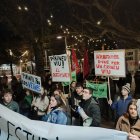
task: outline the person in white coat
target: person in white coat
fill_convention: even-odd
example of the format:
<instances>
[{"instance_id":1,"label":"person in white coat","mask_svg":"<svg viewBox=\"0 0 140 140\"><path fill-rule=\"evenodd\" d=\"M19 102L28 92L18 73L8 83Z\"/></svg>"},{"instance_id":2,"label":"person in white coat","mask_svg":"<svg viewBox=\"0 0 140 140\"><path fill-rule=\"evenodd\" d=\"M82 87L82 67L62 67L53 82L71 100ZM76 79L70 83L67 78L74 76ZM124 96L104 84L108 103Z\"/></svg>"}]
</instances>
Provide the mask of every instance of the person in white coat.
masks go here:
<instances>
[{"instance_id":1,"label":"person in white coat","mask_svg":"<svg viewBox=\"0 0 140 140\"><path fill-rule=\"evenodd\" d=\"M43 115L45 115L47 109L49 104L49 99L48 98L45 90L43 86L42 89L41 87L42 92L36 96L33 97L32 106L31 104L32 108L32 112L37 112L35 113L37 114L33 113L31 119L35 119L40 120L41 119Z\"/></svg>"}]
</instances>

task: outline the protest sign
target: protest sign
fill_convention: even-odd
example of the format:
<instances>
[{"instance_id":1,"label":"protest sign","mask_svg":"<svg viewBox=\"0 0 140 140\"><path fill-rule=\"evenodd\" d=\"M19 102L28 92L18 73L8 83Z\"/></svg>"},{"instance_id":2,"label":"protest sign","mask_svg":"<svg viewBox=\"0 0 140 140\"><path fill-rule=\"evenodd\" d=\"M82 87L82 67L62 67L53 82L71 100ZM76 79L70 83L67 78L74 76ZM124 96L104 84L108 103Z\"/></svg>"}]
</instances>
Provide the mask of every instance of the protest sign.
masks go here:
<instances>
[{"instance_id":1,"label":"protest sign","mask_svg":"<svg viewBox=\"0 0 140 140\"><path fill-rule=\"evenodd\" d=\"M37 76L30 74L22 72L21 75L22 85L23 87L38 93L41 93L41 78L38 76Z\"/></svg>"},{"instance_id":2,"label":"protest sign","mask_svg":"<svg viewBox=\"0 0 140 140\"><path fill-rule=\"evenodd\" d=\"M51 67L52 81L57 82L70 82L71 80L69 65L67 55L65 54L61 54L63 55L59 55L49 56L50 63Z\"/></svg>"},{"instance_id":3,"label":"protest sign","mask_svg":"<svg viewBox=\"0 0 140 140\"><path fill-rule=\"evenodd\" d=\"M108 76L121 77L125 77L126 73L125 75L125 50L116 50L110 51L112 50L105 51L101 50L103 51L95 51L94 54L95 70L95 75L100 76Z\"/></svg>"},{"instance_id":4,"label":"protest sign","mask_svg":"<svg viewBox=\"0 0 140 140\"><path fill-rule=\"evenodd\" d=\"M62 82L63 87L64 86L66 86L71 85L69 84L73 81L77 81L76 76L76 71L72 71L71 74L71 82Z\"/></svg>"},{"instance_id":5,"label":"protest sign","mask_svg":"<svg viewBox=\"0 0 140 140\"><path fill-rule=\"evenodd\" d=\"M115 130L102 128L94 127L72 126L53 124L49 123L40 121L37 121L31 120L17 113L12 111L0 104L0 140L127 140L127 133Z\"/></svg>"},{"instance_id":6,"label":"protest sign","mask_svg":"<svg viewBox=\"0 0 140 140\"><path fill-rule=\"evenodd\" d=\"M107 83L99 84L91 83L87 81L86 82L86 87L92 88L93 90L93 97L102 98L107 98Z\"/></svg>"}]
</instances>

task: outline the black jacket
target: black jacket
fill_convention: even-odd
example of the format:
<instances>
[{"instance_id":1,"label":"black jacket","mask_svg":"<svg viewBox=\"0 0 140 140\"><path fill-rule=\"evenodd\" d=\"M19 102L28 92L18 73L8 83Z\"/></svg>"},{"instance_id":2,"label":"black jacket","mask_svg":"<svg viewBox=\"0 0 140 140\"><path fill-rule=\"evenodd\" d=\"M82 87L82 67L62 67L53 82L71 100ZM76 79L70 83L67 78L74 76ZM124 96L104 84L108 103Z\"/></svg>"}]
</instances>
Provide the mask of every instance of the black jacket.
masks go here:
<instances>
[{"instance_id":1,"label":"black jacket","mask_svg":"<svg viewBox=\"0 0 140 140\"><path fill-rule=\"evenodd\" d=\"M93 120L91 126L98 127L100 126L101 120L101 116L99 104L94 100L95 99L91 97L91 98L85 101L82 101L80 104L80 105L83 109L87 115L88 116L92 118Z\"/></svg>"}]
</instances>

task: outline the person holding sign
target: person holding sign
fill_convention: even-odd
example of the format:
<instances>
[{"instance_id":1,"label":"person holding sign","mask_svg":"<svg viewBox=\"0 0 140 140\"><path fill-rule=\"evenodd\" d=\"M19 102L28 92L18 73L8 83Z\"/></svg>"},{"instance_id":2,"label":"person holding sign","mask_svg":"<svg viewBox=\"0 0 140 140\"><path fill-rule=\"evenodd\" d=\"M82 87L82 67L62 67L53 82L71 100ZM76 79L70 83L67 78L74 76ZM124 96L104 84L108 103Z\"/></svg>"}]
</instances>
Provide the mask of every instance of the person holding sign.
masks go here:
<instances>
[{"instance_id":1,"label":"person holding sign","mask_svg":"<svg viewBox=\"0 0 140 140\"><path fill-rule=\"evenodd\" d=\"M67 123L67 118L64 107L65 106L63 101L61 97L62 96L56 95L52 95L50 101L50 103L48 109L47 114L42 117L42 121L44 121L52 123L66 125Z\"/></svg>"},{"instance_id":2,"label":"person holding sign","mask_svg":"<svg viewBox=\"0 0 140 140\"><path fill-rule=\"evenodd\" d=\"M108 102L110 105L112 109L116 110L116 123L118 119L118 118L124 114L127 110L127 107L130 102L131 102L132 98L132 97L133 96L129 95L130 91L130 85L128 82L126 85L122 86L121 95L122 93L122 95L119 100L118 100L114 102L112 102L111 98Z\"/></svg>"},{"instance_id":3,"label":"person holding sign","mask_svg":"<svg viewBox=\"0 0 140 140\"><path fill-rule=\"evenodd\" d=\"M117 123L116 128L117 130L124 131L129 133L129 140L140 140L140 119L138 115L137 106L136 101L134 100L132 101L128 104L127 111L125 114L120 117Z\"/></svg>"}]
</instances>

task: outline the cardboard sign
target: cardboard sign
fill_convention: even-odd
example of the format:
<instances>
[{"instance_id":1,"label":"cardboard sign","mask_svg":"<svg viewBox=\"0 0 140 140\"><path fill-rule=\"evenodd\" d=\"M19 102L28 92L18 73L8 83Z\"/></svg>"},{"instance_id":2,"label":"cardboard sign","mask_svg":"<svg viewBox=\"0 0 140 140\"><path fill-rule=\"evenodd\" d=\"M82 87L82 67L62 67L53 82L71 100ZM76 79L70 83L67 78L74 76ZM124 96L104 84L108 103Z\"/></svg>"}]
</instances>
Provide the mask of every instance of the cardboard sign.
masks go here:
<instances>
[{"instance_id":1,"label":"cardboard sign","mask_svg":"<svg viewBox=\"0 0 140 140\"><path fill-rule=\"evenodd\" d=\"M112 51L110 50L108 51L95 51L94 53L95 75L100 76L109 76L120 77L124 77L126 76L125 69L125 50L116 50Z\"/></svg>"},{"instance_id":2,"label":"cardboard sign","mask_svg":"<svg viewBox=\"0 0 140 140\"><path fill-rule=\"evenodd\" d=\"M107 98L107 83L99 84L91 83L87 81L86 82L86 87L92 88L93 90L93 97L100 98Z\"/></svg>"},{"instance_id":3,"label":"cardboard sign","mask_svg":"<svg viewBox=\"0 0 140 140\"><path fill-rule=\"evenodd\" d=\"M41 77L26 73L22 72L21 75L22 85L23 87L38 93L41 93Z\"/></svg>"},{"instance_id":4,"label":"cardboard sign","mask_svg":"<svg viewBox=\"0 0 140 140\"><path fill-rule=\"evenodd\" d=\"M77 81L76 72L77 71L72 71L71 74L71 82L62 82L63 87L64 86L67 86L71 84L72 81Z\"/></svg>"},{"instance_id":5,"label":"cardboard sign","mask_svg":"<svg viewBox=\"0 0 140 140\"><path fill-rule=\"evenodd\" d=\"M49 56L49 60L50 60L51 67L52 81L57 82L70 82L71 80L71 76L69 66L68 59L66 54L61 54L63 55L59 55Z\"/></svg>"},{"instance_id":6,"label":"cardboard sign","mask_svg":"<svg viewBox=\"0 0 140 140\"><path fill-rule=\"evenodd\" d=\"M102 128L96 127L91 127L73 126L63 125L53 124L41 121L37 121L31 120L19 114L12 111L0 104L0 140L127 140L127 134L128 133L115 130Z\"/></svg>"}]
</instances>

